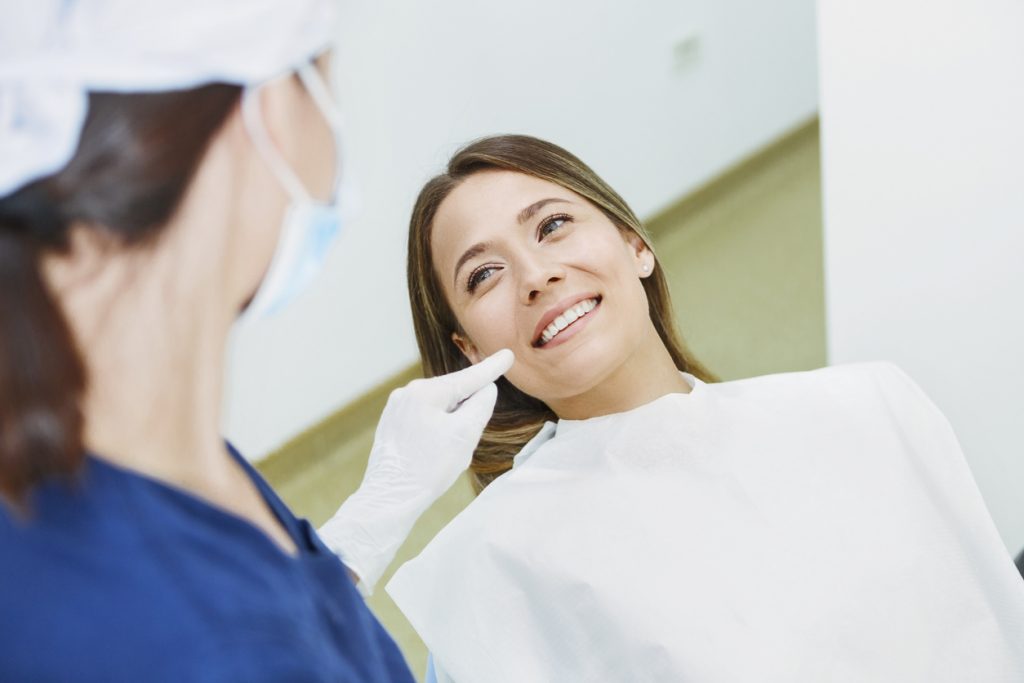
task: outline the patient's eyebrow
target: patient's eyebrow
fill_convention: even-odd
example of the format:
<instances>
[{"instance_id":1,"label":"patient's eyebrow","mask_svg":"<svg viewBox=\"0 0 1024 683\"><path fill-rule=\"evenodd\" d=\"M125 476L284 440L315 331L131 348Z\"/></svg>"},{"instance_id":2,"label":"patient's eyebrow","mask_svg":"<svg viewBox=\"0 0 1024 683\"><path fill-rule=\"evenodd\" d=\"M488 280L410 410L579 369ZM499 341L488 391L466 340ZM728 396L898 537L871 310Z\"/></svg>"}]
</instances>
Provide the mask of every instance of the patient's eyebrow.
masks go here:
<instances>
[{"instance_id":1,"label":"patient's eyebrow","mask_svg":"<svg viewBox=\"0 0 1024 683\"><path fill-rule=\"evenodd\" d=\"M458 260L455 266L453 276L453 284L457 287L457 280L460 269L470 260L478 256L488 250L491 246L489 242L480 242L472 246L463 253Z\"/></svg>"},{"instance_id":2,"label":"patient's eyebrow","mask_svg":"<svg viewBox=\"0 0 1024 683\"><path fill-rule=\"evenodd\" d=\"M546 198L533 203L522 210L518 215L517 220L521 225L527 221L542 208L547 205L553 203L572 203L567 200L560 198Z\"/></svg>"}]
</instances>

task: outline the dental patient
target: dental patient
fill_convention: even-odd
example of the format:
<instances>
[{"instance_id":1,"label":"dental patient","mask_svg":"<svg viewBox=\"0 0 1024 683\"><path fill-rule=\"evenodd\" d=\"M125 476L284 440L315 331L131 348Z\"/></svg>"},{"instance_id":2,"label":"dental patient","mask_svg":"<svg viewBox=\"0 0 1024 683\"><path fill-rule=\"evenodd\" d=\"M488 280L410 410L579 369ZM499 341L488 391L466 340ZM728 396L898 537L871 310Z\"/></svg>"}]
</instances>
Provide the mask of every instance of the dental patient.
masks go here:
<instances>
[{"instance_id":1,"label":"dental patient","mask_svg":"<svg viewBox=\"0 0 1024 683\"><path fill-rule=\"evenodd\" d=\"M461 683L619 681L1024 681L1024 585L994 527L949 424L919 388L896 367L881 362L717 383L684 347L675 331L666 279L642 225L623 200L582 162L556 145L520 135L481 139L462 149L420 193L411 221L408 258L409 290L419 347L428 377L453 372L506 347L515 351L516 364L499 383L498 404L471 463L479 496L393 578L387 589L432 651L439 679Z\"/></svg>"}]
</instances>

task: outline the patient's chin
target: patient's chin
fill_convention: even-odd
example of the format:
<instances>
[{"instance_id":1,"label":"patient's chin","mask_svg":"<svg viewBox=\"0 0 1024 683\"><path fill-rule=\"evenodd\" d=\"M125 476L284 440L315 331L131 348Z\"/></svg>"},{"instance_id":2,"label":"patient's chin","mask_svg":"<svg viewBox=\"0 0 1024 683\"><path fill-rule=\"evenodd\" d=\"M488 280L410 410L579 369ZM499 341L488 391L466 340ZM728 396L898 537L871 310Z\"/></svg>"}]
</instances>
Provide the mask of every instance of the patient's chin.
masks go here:
<instances>
[{"instance_id":1,"label":"patient's chin","mask_svg":"<svg viewBox=\"0 0 1024 683\"><path fill-rule=\"evenodd\" d=\"M511 384L525 394L548 405L564 402L587 393L594 388L597 382L593 381L580 381L584 379L577 377L571 380L567 378L547 377L542 378L518 377L511 373L506 377Z\"/></svg>"},{"instance_id":2,"label":"patient's chin","mask_svg":"<svg viewBox=\"0 0 1024 683\"><path fill-rule=\"evenodd\" d=\"M549 352L534 349L517 356L517 362L505 377L520 391L551 406L558 404L563 405L578 397L585 397L590 394L616 373L629 358L634 344L624 343L619 335L592 335L588 338L573 341L563 348L557 348Z\"/></svg>"}]
</instances>

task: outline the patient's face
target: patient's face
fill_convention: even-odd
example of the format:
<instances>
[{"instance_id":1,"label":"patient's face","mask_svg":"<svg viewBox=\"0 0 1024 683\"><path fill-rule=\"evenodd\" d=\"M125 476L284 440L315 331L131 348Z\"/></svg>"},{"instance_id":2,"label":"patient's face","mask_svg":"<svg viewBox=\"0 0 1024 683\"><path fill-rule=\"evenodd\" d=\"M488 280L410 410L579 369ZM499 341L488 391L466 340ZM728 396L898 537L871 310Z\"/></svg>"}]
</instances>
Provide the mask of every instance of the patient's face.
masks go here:
<instances>
[{"instance_id":1,"label":"patient's face","mask_svg":"<svg viewBox=\"0 0 1024 683\"><path fill-rule=\"evenodd\" d=\"M504 347L514 350L517 362L506 377L521 390L544 401L565 400L585 393L622 368L639 349L643 333L651 326L646 295L641 282L644 264L653 267L653 256L634 233L618 229L599 209L569 190L531 176L505 171L483 171L467 178L440 204L431 235L434 266L465 334L453 339L473 363Z\"/></svg>"}]
</instances>

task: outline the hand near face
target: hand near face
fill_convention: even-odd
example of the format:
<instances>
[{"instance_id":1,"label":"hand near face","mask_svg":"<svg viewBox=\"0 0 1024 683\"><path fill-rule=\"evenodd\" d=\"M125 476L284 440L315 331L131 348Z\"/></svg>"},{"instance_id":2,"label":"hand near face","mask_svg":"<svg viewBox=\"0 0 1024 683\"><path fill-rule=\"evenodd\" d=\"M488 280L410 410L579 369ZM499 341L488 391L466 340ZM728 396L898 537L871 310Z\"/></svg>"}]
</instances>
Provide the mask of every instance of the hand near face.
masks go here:
<instances>
[{"instance_id":1,"label":"hand near face","mask_svg":"<svg viewBox=\"0 0 1024 683\"><path fill-rule=\"evenodd\" d=\"M358 576L364 592L370 592L422 513L455 482L459 475L468 468L474 451L494 409L497 393L494 382L512 366L515 355L505 348L465 370L429 379L416 380L392 393L380 420L362 484L320 531L322 539L345 560L346 565Z\"/></svg>"}]
</instances>

